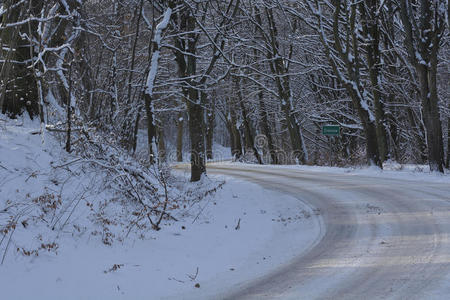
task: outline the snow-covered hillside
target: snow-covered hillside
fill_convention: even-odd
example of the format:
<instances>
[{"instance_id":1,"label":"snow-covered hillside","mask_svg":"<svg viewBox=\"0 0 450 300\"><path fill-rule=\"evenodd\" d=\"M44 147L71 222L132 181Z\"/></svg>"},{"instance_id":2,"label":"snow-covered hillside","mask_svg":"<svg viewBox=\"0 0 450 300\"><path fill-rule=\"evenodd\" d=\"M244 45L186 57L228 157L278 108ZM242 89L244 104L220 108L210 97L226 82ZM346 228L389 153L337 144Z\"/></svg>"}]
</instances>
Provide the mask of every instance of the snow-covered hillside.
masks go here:
<instances>
[{"instance_id":1,"label":"snow-covered hillside","mask_svg":"<svg viewBox=\"0 0 450 300\"><path fill-rule=\"evenodd\" d=\"M132 198L124 199L115 176L121 175L110 170L105 158L92 159L85 156L66 153L59 139L47 132L43 141L39 133L39 123L27 119L11 120L2 117L0 122L0 224L2 232L0 243L0 280L3 299L155 299L172 298L202 299L262 275L285 263L312 245L320 235L320 215L298 199L275 192L264 190L256 185L229 179L223 186L223 179L204 178L200 183L189 183L188 175L166 176L172 207L164 217L158 232L138 213L141 203L129 203ZM130 161L131 157L122 157L116 167L139 166ZM161 191L161 184L156 176L149 181Z\"/></svg>"}]
</instances>

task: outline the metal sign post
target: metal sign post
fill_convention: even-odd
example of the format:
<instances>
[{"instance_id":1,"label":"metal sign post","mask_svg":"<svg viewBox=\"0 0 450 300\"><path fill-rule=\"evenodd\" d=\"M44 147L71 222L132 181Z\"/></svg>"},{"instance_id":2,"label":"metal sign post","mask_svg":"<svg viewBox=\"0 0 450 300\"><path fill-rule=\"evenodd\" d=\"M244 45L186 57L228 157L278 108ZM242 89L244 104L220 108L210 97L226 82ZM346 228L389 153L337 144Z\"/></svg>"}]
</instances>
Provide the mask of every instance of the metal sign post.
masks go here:
<instances>
[{"instance_id":1,"label":"metal sign post","mask_svg":"<svg viewBox=\"0 0 450 300\"><path fill-rule=\"evenodd\" d=\"M340 136L340 126L338 125L326 125L322 126L322 134L328 137L329 143L330 155L329 153L330 159L330 166L333 166L332 155L332 138L336 136Z\"/></svg>"}]
</instances>

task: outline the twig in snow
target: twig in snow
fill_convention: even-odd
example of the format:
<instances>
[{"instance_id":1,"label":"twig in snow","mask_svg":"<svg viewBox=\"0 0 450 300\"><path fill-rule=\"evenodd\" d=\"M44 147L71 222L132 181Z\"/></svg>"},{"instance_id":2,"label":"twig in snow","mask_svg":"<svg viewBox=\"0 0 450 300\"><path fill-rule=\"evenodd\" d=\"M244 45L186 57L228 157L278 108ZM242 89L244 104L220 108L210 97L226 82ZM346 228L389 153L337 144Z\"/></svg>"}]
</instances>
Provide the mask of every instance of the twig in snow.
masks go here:
<instances>
[{"instance_id":1,"label":"twig in snow","mask_svg":"<svg viewBox=\"0 0 450 300\"><path fill-rule=\"evenodd\" d=\"M54 168L61 168L71 164L79 161L83 159L82 158L78 158L73 160L72 160L64 164L55 166L51 166Z\"/></svg>"},{"instance_id":2,"label":"twig in snow","mask_svg":"<svg viewBox=\"0 0 450 300\"><path fill-rule=\"evenodd\" d=\"M204 205L200 211L196 216L192 222L193 225L195 222L202 213L208 204L209 204L210 200L211 199L208 199L206 204Z\"/></svg>"},{"instance_id":3,"label":"twig in snow","mask_svg":"<svg viewBox=\"0 0 450 300\"><path fill-rule=\"evenodd\" d=\"M176 279L175 277L170 277L167 279L176 281L180 283L186 283L184 281Z\"/></svg>"},{"instance_id":4,"label":"twig in snow","mask_svg":"<svg viewBox=\"0 0 450 300\"><path fill-rule=\"evenodd\" d=\"M79 198L77 202L73 207L67 218L63 224L62 225L60 229L61 232L65 226L68 222L70 218L74 212L76 208L79 204L84 198L84 196L87 191L86 189ZM59 220L58 218L58 220L53 226L52 228L53 230L56 224ZM76 197L72 202L72 204L74 200L75 201Z\"/></svg>"},{"instance_id":5,"label":"twig in snow","mask_svg":"<svg viewBox=\"0 0 450 300\"><path fill-rule=\"evenodd\" d=\"M196 269L196 271L195 275L191 275L187 274L187 275L191 280L192 281L193 281L197 278L199 270L198 266Z\"/></svg>"},{"instance_id":6,"label":"twig in snow","mask_svg":"<svg viewBox=\"0 0 450 300\"><path fill-rule=\"evenodd\" d=\"M12 230L9 237L6 247L4 251L2 259L1 264L3 264L7 253L8 251L9 246L12 238L13 233L14 234L16 227L17 226L12 226Z\"/></svg>"},{"instance_id":7,"label":"twig in snow","mask_svg":"<svg viewBox=\"0 0 450 300\"><path fill-rule=\"evenodd\" d=\"M37 176L38 172L39 171L34 171L36 172L33 172L29 175L25 181L26 183L31 177L35 178Z\"/></svg>"},{"instance_id":8,"label":"twig in snow","mask_svg":"<svg viewBox=\"0 0 450 300\"><path fill-rule=\"evenodd\" d=\"M235 230L239 230L240 228L240 223L241 219L239 218L238 222L235 228Z\"/></svg>"}]
</instances>

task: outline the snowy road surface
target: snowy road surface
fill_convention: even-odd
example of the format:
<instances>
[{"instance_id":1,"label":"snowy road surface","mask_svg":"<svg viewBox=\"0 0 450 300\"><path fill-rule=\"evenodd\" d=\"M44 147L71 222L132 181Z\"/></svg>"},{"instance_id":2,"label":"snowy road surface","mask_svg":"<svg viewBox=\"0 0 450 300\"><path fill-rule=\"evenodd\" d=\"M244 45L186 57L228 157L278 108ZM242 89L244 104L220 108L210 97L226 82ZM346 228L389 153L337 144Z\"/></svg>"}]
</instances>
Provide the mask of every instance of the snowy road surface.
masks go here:
<instances>
[{"instance_id":1,"label":"snowy road surface","mask_svg":"<svg viewBox=\"0 0 450 300\"><path fill-rule=\"evenodd\" d=\"M338 174L290 169L284 168L226 164L210 164L207 173L232 176L260 184L266 188L277 190L295 195L319 210L323 218L326 232L321 240L309 251L296 258L292 264L282 267L250 283L245 283L235 288L228 294L216 295L222 299L450 299L450 184L446 183L364 176L352 174Z\"/></svg>"}]
</instances>

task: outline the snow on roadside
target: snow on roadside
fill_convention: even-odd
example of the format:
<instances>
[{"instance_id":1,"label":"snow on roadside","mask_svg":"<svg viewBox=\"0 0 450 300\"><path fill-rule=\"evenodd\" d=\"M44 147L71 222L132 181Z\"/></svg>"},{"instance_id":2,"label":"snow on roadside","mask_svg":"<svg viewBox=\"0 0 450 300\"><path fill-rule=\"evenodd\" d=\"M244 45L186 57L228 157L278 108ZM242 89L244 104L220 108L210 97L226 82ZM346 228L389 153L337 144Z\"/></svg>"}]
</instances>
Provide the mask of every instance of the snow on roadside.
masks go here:
<instances>
[{"instance_id":1,"label":"snow on roadside","mask_svg":"<svg viewBox=\"0 0 450 300\"><path fill-rule=\"evenodd\" d=\"M133 241L110 247L86 240L66 243L61 247L59 255L55 257L43 257L29 263L18 261L0 268L0 282L2 282L2 295L7 295L9 299L28 299L32 298L49 299L209 299L220 291L225 291L236 285L264 274L287 262L310 247L320 233L318 217L298 199L263 189L256 185L231 180L214 198L198 207L195 222L191 219L179 222L153 233L149 239Z\"/></svg>"},{"instance_id":2,"label":"snow on roadside","mask_svg":"<svg viewBox=\"0 0 450 300\"><path fill-rule=\"evenodd\" d=\"M445 174L434 172L430 172L429 166L425 165L409 164L401 164L390 161L384 164L382 169L375 167L362 166L348 167L306 166L308 165L268 165L248 164L253 168L259 168L270 169L270 168L295 170L300 172L303 171L334 174L344 174L350 176L361 176L407 180L418 180L431 183L450 183L450 171L445 169ZM238 162L232 162L228 160L214 162L215 165L231 165L242 166L247 164Z\"/></svg>"},{"instance_id":3,"label":"snow on roadside","mask_svg":"<svg viewBox=\"0 0 450 300\"><path fill-rule=\"evenodd\" d=\"M321 235L321 219L299 199L263 189L259 186L230 179L222 188L198 201L178 202L182 207L184 202L186 207L170 212L178 221L166 220L160 231L142 229L143 235L131 234L126 239L117 239L119 232L113 230L123 224L108 224L109 232L98 222L120 221L119 217L131 215L119 202L110 202L100 218L97 209L116 194L103 185L106 174L90 165L73 164L62 168L54 167L74 160L50 134L46 136L46 143L42 146L40 136L31 134L39 127L39 123L26 120L2 120L0 125L0 224L5 230L12 212L24 211L13 228L1 235L0 254L6 258L0 268L1 298L11 299L207 299L236 285L263 275L307 250ZM217 185L218 180L205 178L200 184L189 184L188 178L176 177L171 184L175 192L192 195ZM116 239L110 243L104 243L106 233L117 234Z\"/></svg>"},{"instance_id":4,"label":"snow on roadside","mask_svg":"<svg viewBox=\"0 0 450 300\"><path fill-rule=\"evenodd\" d=\"M321 217L299 199L273 191L263 189L257 185L228 178L225 186L217 195L217 200L207 207L202 215L202 219L191 225L191 232L183 235L190 242L184 245L185 253L181 260L188 259L191 267L178 274L184 282L169 288L175 292L166 299L214 299L215 295L229 291L232 287L254 279L267 273L288 262L308 249L322 236ZM185 275L194 273L198 266L199 274L197 280L191 281ZM200 288L194 290L190 288L196 282L200 283ZM184 265L180 260L179 265Z\"/></svg>"}]
</instances>

